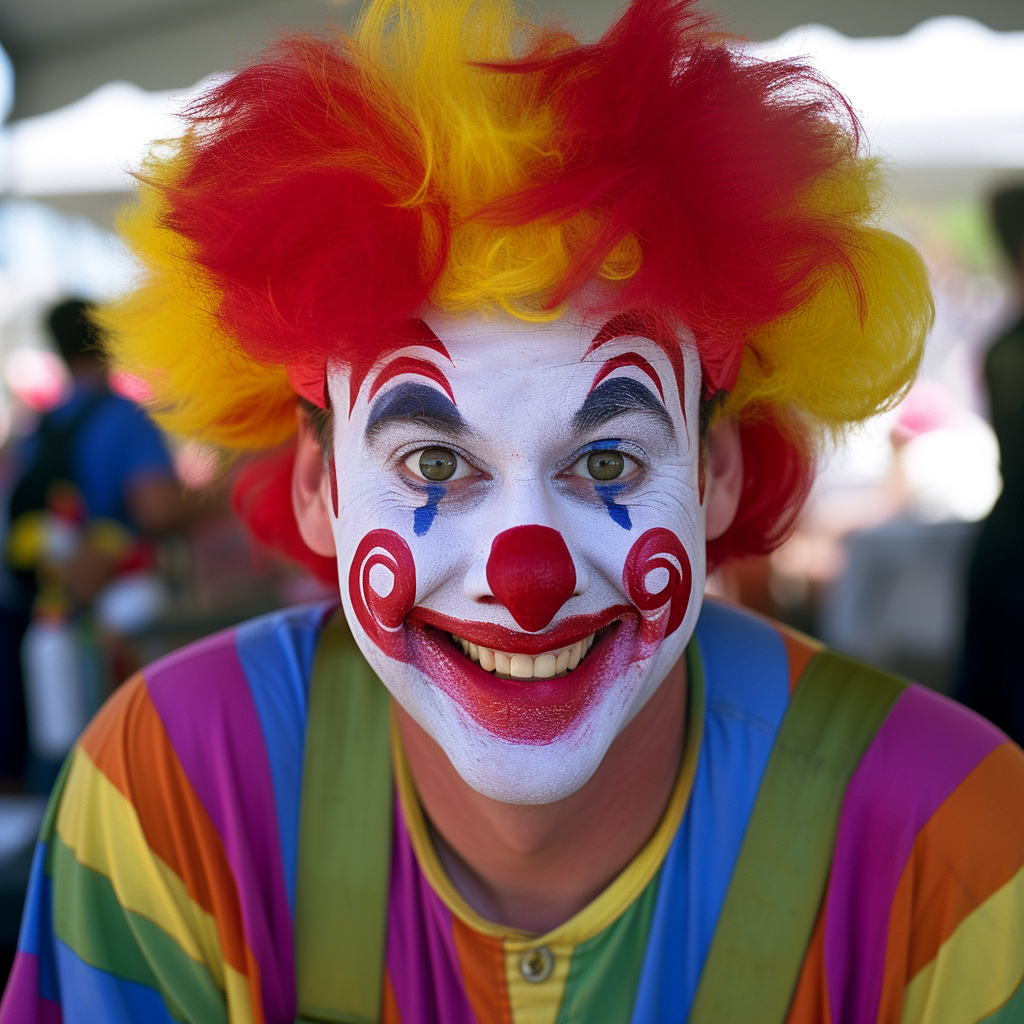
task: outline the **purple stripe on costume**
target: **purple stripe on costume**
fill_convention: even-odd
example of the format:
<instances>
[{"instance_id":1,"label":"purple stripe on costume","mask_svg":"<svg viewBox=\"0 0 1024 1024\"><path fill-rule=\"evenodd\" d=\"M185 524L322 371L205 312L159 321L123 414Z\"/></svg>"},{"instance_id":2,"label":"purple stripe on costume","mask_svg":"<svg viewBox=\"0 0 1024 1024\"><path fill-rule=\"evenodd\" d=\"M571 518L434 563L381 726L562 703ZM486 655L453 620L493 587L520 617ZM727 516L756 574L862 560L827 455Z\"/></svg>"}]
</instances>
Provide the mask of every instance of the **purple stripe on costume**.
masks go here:
<instances>
[{"instance_id":1,"label":"purple stripe on costume","mask_svg":"<svg viewBox=\"0 0 1024 1024\"><path fill-rule=\"evenodd\" d=\"M946 698L915 684L902 693L850 779L843 801L830 876L825 919L824 954L830 1006L833 1024L867 1024L875 1021L881 995L891 907L903 871L919 831L972 770L1006 738L994 726Z\"/></svg>"},{"instance_id":2,"label":"purple stripe on costume","mask_svg":"<svg viewBox=\"0 0 1024 1024\"><path fill-rule=\"evenodd\" d=\"M246 940L259 965L264 1017L270 1021L293 1019L296 1005L293 928L285 886L271 774L258 716L235 647L234 631L226 631L161 660L145 670L146 686L184 771L219 834L236 883Z\"/></svg>"},{"instance_id":3,"label":"purple stripe on costume","mask_svg":"<svg viewBox=\"0 0 1024 1024\"><path fill-rule=\"evenodd\" d=\"M463 988L460 966L454 940L451 913L434 891L418 865L396 795L388 917L386 963L402 1024L478 1024Z\"/></svg>"},{"instance_id":4,"label":"purple stripe on costume","mask_svg":"<svg viewBox=\"0 0 1024 1024\"><path fill-rule=\"evenodd\" d=\"M7 986L0 1001L0 1024L62 1024L62 1012L58 1003L42 997L39 993L39 958L34 954L17 951Z\"/></svg>"}]
</instances>

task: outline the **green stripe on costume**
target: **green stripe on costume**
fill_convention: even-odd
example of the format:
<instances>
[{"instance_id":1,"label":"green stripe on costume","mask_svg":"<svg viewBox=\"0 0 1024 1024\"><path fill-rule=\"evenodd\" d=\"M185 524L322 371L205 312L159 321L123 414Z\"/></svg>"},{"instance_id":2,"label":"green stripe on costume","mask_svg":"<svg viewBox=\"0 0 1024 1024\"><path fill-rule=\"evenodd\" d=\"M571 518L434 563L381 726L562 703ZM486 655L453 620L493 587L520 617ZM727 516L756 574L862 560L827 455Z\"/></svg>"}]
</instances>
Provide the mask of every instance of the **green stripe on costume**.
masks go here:
<instances>
[{"instance_id":1,"label":"green stripe on costume","mask_svg":"<svg viewBox=\"0 0 1024 1024\"><path fill-rule=\"evenodd\" d=\"M785 714L763 778L691 1010L690 1024L784 1024L827 882L846 784L907 683L879 670L827 650L816 655L802 675Z\"/></svg>"},{"instance_id":2,"label":"green stripe on costume","mask_svg":"<svg viewBox=\"0 0 1024 1024\"><path fill-rule=\"evenodd\" d=\"M227 1020L224 997L206 967L190 958L170 936L150 920L122 907L109 878L77 862L72 850L54 833L49 841L46 871L53 879L54 933L85 962L116 977L152 988L160 993L172 1017L186 1024L218 1024Z\"/></svg>"},{"instance_id":3,"label":"green stripe on costume","mask_svg":"<svg viewBox=\"0 0 1024 1024\"><path fill-rule=\"evenodd\" d=\"M295 948L298 1020L356 1024L375 1024L380 1019L390 865L393 804L390 729L390 695L356 648L339 609L320 634L311 680L301 800L295 922Z\"/></svg>"},{"instance_id":4,"label":"green stripe on costume","mask_svg":"<svg viewBox=\"0 0 1024 1024\"><path fill-rule=\"evenodd\" d=\"M631 1018L661 878L660 869L637 900L611 925L598 935L579 944L573 952L568 978L555 1024L567 1024L578 1021L599 1021L603 1024L628 1024Z\"/></svg>"}]
</instances>

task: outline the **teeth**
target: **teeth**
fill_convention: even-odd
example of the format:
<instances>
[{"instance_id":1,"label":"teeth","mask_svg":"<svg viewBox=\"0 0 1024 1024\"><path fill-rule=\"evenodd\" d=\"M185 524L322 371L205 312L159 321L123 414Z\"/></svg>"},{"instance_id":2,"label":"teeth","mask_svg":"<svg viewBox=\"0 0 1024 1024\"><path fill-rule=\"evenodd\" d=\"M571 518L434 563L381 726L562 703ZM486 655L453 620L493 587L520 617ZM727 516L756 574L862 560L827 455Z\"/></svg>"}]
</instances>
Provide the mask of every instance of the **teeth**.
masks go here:
<instances>
[{"instance_id":1,"label":"teeth","mask_svg":"<svg viewBox=\"0 0 1024 1024\"><path fill-rule=\"evenodd\" d=\"M538 656L533 659L533 676L537 678L551 678L556 674L557 659L555 655L551 653L547 653Z\"/></svg>"},{"instance_id":2,"label":"teeth","mask_svg":"<svg viewBox=\"0 0 1024 1024\"><path fill-rule=\"evenodd\" d=\"M581 659L583 651L583 647L582 642L578 642L571 646L569 651L568 668L571 670L577 667Z\"/></svg>"},{"instance_id":3,"label":"teeth","mask_svg":"<svg viewBox=\"0 0 1024 1024\"><path fill-rule=\"evenodd\" d=\"M510 667L510 675L514 678L533 678L533 663L534 659L531 656L522 654L515 654L511 656Z\"/></svg>"},{"instance_id":4,"label":"teeth","mask_svg":"<svg viewBox=\"0 0 1024 1024\"><path fill-rule=\"evenodd\" d=\"M472 643L465 639L452 634L453 639L461 648L465 656L478 663L485 670L503 676L521 680L554 678L576 668L594 644L594 634L570 646L535 656L502 652Z\"/></svg>"}]
</instances>

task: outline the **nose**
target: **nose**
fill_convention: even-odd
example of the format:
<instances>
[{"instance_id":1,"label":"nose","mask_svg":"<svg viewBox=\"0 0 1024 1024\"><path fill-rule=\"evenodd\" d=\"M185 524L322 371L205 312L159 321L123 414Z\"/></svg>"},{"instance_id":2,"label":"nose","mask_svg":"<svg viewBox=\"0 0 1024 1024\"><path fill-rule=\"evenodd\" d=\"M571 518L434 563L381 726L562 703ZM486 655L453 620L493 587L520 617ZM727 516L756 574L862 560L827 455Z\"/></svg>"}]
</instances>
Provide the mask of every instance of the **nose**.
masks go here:
<instances>
[{"instance_id":1,"label":"nose","mask_svg":"<svg viewBox=\"0 0 1024 1024\"><path fill-rule=\"evenodd\" d=\"M493 594L508 610L519 626L530 632L536 632L547 626L561 607L573 594L576 584L576 574L571 555L560 533L555 529L540 525L523 525L506 530L494 537L486 568L487 580Z\"/></svg>"}]
</instances>

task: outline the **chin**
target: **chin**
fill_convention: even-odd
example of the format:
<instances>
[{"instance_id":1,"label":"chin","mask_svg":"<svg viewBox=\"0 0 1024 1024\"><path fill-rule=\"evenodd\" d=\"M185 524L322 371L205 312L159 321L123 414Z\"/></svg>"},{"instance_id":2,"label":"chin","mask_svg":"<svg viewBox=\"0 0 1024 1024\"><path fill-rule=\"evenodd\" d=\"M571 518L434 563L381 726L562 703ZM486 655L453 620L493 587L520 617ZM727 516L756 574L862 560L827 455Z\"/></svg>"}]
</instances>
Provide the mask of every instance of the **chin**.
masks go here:
<instances>
[{"instance_id":1,"label":"chin","mask_svg":"<svg viewBox=\"0 0 1024 1024\"><path fill-rule=\"evenodd\" d=\"M481 732L468 723L453 722L450 716L434 722L445 735L433 736L448 756L456 770L466 783L483 796L506 804L539 805L555 803L570 796L584 786L594 774L616 734L615 728L588 731L579 743L568 737L545 746L513 745Z\"/></svg>"}]
</instances>

